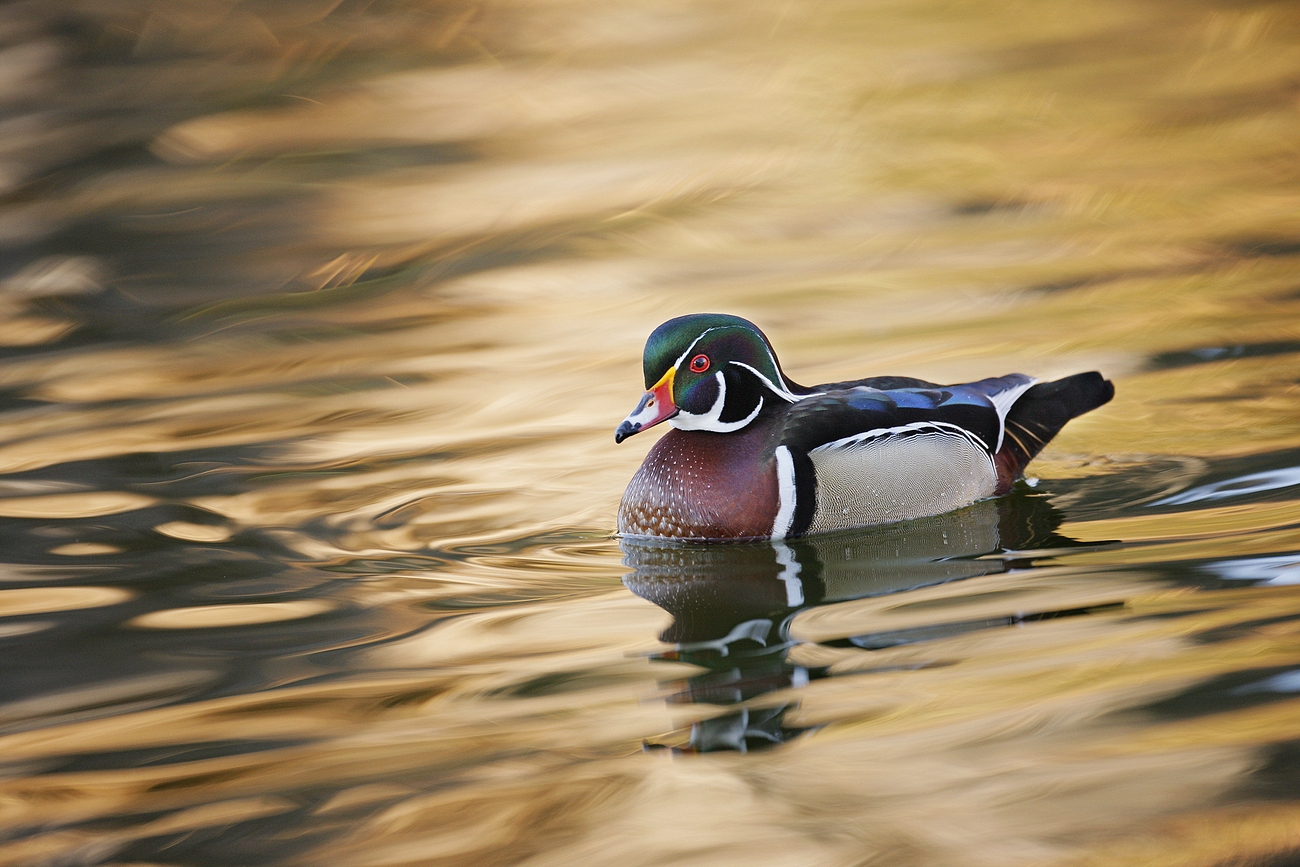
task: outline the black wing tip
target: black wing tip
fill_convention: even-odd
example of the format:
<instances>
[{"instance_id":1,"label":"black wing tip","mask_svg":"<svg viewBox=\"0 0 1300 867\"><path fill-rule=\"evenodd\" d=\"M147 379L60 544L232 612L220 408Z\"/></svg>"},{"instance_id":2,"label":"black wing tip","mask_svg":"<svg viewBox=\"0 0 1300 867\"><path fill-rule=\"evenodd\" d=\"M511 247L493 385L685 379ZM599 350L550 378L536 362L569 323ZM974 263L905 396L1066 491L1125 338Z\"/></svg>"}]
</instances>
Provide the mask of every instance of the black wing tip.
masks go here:
<instances>
[{"instance_id":1,"label":"black wing tip","mask_svg":"<svg viewBox=\"0 0 1300 867\"><path fill-rule=\"evenodd\" d=\"M1115 387L1112 381L1106 379L1098 372L1091 372L1096 376L1100 383L1096 402L1092 408L1097 408L1111 401L1115 394Z\"/></svg>"},{"instance_id":2,"label":"black wing tip","mask_svg":"<svg viewBox=\"0 0 1300 867\"><path fill-rule=\"evenodd\" d=\"M1097 371L1090 371L1069 376L1054 381L1039 383L1028 389L1021 399L1030 398L1031 403L1035 400L1048 400L1060 402L1072 418L1076 417L1104 405L1113 399L1115 392L1114 384Z\"/></svg>"},{"instance_id":3,"label":"black wing tip","mask_svg":"<svg viewBox=\"0 0 1300 867\"><path fill-rule=\"evenodd\" d=\"M1036 384L1030 388L1013 404L1005 419L1007 436L1003 442L1004 460L1012 478L1018 476L1024 468L1069 421L1108 403L1115 395L1115 385L1096 370Z\"/></svg>"}]
</instances>

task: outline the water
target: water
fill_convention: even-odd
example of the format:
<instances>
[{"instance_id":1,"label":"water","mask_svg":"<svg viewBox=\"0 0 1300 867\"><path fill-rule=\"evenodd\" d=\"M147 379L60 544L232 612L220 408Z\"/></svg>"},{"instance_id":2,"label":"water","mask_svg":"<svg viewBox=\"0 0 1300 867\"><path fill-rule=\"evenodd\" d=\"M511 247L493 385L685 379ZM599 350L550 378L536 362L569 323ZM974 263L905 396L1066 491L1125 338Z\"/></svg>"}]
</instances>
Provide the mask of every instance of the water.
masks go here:
<instances>
[{"instance_id":1,"label":"water","mask_svg":"<svg viewBox=\"0 0 1300 867\"><path fill-rule=\"evenodd\" d=\"M0 865L720 865L1293 864L1300 856L1300 162L1300 9L1286 3L631 3L67 1L0 6L0 553ZM1072 424L1030 469L1038 484L938 519L775 546L624 547L612 536L618 499L654 434L615 447L612 429L638 399L641 341L664 318L701 309L734 312L761 323L800 382L892 373L952 382L1018 370L1046 377L1099 368L1117 383L1116 401Z\"/></svg>"}]
</instances>

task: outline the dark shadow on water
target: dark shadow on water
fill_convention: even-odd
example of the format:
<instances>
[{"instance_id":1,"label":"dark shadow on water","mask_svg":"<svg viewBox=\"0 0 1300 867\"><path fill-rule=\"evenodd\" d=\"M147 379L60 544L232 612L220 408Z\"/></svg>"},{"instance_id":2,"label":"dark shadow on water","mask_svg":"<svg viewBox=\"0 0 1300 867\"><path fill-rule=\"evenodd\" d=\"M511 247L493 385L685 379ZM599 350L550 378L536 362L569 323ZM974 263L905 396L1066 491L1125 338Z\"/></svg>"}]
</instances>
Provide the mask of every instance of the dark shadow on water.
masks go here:
<instances>
[{"instance_id":1,"label":"dark shadow on water","mask_svg":"<svg viewBox=\"0 0 1300 867\"><path fill-rule=\"evenodd\" d=\"M1300 352L1300 341L1267 341L1255 343L1231 344L1193 348L1159 353L1149 359L1146 369L1151 371L1172 369L1233 359L1266 357Z\"/></svg>"},{"instance_id":2,"label":"dark shadow on water","mask_svg":"<svg viewBox=\"0 0 1300 867\"><path fill-rule=\"evenodd\" d=\"M826 668L795 665L786 656L798 642L789 635L794 615L811 608L1029 567L1038 559L1081 544L1056 533L1063 516L1043 496L1021 491L944 515L848 533L771 543L688 545L624 539L625 564L633 569L623 582L634 593L668 611L675 619L659 638L675 646L654 658L698 665L706 670L674 686L671 703L716 705L727 711L692 725L685 751L754 750L782 743L804 730L785 725L784 716L798 701L755 704L755 700L777 690L796 688L829 675ZM932 628L843 636L821 642L824 646L874 650L1039 619L1090 613L1098 608L1063 611L1028 612L1011 617L943 624Z\"/></svg>"},{"instance_id":3,"label":"dark shadow on water","mask_svg":"<svg viewBox=\"0 0 1300 867\"><path fill-rule=\"evenodd\" d=\"M1230 239L1222 243L1229 252L1245 258L1290 257L1300 255L1300 238L1284 236L1259 236Z\"/></svg>"},{"instance_id":4,"label":"dark shadow on water","mask_svg":"<svg viewBox=\"0 0 1300 867\"><path fill-rule=\"evenodd\" d=\"M1293 666L1274 666L1265 668L1252 668L1238 670L1200 682L1193 687L1146 706L1144 711L1167 719L1189 719L1209 714L1230 713L1259 705L1292 700L1300 693L1300 668Z\"/></svg>"}]
</instances>

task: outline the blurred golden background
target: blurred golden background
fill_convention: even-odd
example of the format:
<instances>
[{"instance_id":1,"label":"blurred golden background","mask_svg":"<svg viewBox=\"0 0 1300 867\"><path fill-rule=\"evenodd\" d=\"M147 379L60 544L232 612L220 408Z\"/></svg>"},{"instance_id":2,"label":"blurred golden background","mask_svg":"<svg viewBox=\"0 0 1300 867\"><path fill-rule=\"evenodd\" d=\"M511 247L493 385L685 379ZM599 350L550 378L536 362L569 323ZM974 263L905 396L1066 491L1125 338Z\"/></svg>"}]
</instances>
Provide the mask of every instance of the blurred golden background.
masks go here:
<instances>
[{"instance_id":1,"label":"blurred golden background","mask_svg":"<svg viewBox=\"0 0 1300 867\"><path fill-rule=\"evenodd\" d=\"M0 5L0 702L0 864L653 865L1273 865L1300 859L1300 642L1300 6L1216 0L1041 2L432 2L428 0L21 0ZM643 339L664 318L695 311L735 312L760 324L800 382L894 373L953 382L1018 371L1045 377L1098 368L1117 383L1115 402L1071 424L1032 467L1038 486L934 524L804 550L826 569L800 607L773 596L767 549L642 566L612 538L619 495L654 437L614 446L613 428L638 399ZM772 626L760 651L726 650L740 611ZM971 540L958 569L926 546L934 532ZM657 639L710 619L723 598L717 634Z\"/></svg>"}]
</instances>

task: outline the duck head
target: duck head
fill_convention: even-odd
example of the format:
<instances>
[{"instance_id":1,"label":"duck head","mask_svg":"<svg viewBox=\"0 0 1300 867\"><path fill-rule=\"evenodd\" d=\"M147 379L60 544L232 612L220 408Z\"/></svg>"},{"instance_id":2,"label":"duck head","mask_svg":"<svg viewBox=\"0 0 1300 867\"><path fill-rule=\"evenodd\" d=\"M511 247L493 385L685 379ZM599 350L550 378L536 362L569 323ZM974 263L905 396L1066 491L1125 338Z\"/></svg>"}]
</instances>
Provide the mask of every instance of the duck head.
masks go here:
<instances>
[{"instance_id":1,"label":"duck head","mask_svg":"<svg viewBox=\"0 0 1300 867\"><path fill-rule=\"evenodd\" d=\"M728 433L744 429L768 408L797 400L794 390L800 388L785 377L769 341L755 325L739 317L723 314L694 314L669 320L654 330L647 340L643 358L646 391L637 406L616 429L616 443L665 420L678 429Z\"/></svg>"}]
</instances>

